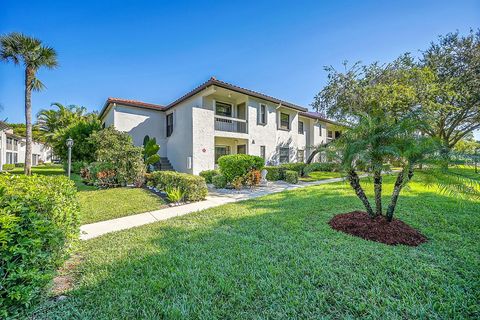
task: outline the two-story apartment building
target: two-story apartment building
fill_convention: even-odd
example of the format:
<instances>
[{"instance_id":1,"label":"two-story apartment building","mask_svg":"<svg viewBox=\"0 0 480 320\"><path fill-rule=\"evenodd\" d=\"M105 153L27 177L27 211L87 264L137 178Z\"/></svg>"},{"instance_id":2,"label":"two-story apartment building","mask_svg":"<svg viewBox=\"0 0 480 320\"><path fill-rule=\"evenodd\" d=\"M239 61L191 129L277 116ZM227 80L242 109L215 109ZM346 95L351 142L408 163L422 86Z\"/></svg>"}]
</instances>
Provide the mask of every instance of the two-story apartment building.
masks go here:
<instances>
[{"instance_id":1,"label":"two-story apartment building","mask_svg":"<svg viewBox=\"0 0 480 320\"><path fill-rule=\"evenodd\" d=\"M14 134L12 129L5 123L0 121L0 170L1 172L4 164L10 164L25 163L25 149L26 143L24 138ZM52 149L45 144L34 141L32 145L32 165L37 165L41 162L50 162L52 157Z\"/></svg>"},{"instance_id":2,"label":"two-story apartment building","mask_svg":"<svg viewBox=\"0 0 480 320\"><path fill-rule=\"evenodd\" d=\"M173 102L165 106L124 99L109 98L100 113L100 117L104 126L113 126L118 130L128 132L136 145L142 145L145 135L156 138L160 148L160 157L168 159L175 170L182 172L197 174L203 170L214 169L219 157L228 154L244 153L263 157L268 165L289 162L302 162L306 160L314 146L327 142L339 135L338 124L323 117L317 113L310 112L306 108L260 93L212 78Z\"/></svg>"}]
</instances>

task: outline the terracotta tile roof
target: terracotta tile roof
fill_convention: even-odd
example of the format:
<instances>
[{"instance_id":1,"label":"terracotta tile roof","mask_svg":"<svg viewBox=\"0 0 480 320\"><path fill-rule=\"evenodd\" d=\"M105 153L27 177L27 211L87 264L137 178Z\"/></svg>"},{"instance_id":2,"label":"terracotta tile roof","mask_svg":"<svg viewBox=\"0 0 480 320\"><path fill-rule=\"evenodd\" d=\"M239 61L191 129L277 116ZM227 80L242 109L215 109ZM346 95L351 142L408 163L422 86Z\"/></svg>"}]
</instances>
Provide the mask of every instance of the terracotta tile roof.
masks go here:
<instances>
[{"instance_id":1,"label":"terracotta tile roof","mask_svg":"<svg viewBox=\"0 0 480 320\"><path fill-rule=\"evenodd\" d=\"M154 110L164 111L175 106L205 89L211 86L216 86L241 93L278 104L290 108L300 111L301 116L312 118L336 125L341 125L341 124L328 119L320 113L307 111L308 109L258 92L237 86L217 79L212 76L210 79L179 98L171 103L165 106L138 101L116 98L108 98L99 116L102 117L110 104L112 103L116 103L129 106L140 107L146 108Z\"/></svg>"},{"instance_id":2,"label":"terracotta tile roof","mask_svg":"<svg viewBox=\"0 0 480 320\"><path fill-rule=\"evenodd\" d=\"M327 119L323 114L316 112L306 111L308 112L300 112L299 115L305 117L311 118L325 122L341 126L345 126L340 123Z\"/></svg>"},{"instance_id":3,"label":"terracotta tile roof","mask_svg":"<svg viewBox=\"0 0 480 320\"><path fill-rule=\"evenodd\" d=\"M251 90L244 88L222 81L218 80L212 76L210 79L201 85L186 94L173 102L166 106L167 109L172 107L176 105L194 95L210 86L214 85L220 87L248 95L282 105L286 107L292 108L301 111L308 111L308 109L264 94Z\"/></svg>"},{"instance_id":4,"label":"terracotta tile roof","mask_svg":"<svg viewBox=\"0 0 480 320\"><path fill-rule=\"evenodd\" d=\"M103 115L107 109L110 104L115 103L123 105L138 107L146 108L149 109L162 111L165 110L165 107L161 105L143 102L141 101L125 99L109 97L105 103L99 115L101 119Z\"/></svg>"}]
</instances>

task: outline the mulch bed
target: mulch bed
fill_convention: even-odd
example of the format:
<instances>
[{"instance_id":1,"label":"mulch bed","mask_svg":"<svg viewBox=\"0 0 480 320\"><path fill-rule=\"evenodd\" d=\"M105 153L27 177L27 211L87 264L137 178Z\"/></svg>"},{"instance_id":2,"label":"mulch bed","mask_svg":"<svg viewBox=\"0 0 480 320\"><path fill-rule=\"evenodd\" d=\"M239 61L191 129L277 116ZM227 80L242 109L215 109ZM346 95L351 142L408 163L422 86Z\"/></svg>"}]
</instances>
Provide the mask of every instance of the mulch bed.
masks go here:
<instances>
[{"instance_id":1,"label":"mulch bed","mask_svg":"<svg viewBox=\"0 0 480 320\"><path fill-rule=\"evenodd\" d=\"M397 245L399 244L411 246L417 246L427 241L426 237L416 230L400 220L394 219L389 223L384 216L382 216L371 219L366 212L355 211L348 213L340 214L335 216L330 220L329 224L333 229L368 240L384 243L390 245Z\"/></svg>"}]
</instances>

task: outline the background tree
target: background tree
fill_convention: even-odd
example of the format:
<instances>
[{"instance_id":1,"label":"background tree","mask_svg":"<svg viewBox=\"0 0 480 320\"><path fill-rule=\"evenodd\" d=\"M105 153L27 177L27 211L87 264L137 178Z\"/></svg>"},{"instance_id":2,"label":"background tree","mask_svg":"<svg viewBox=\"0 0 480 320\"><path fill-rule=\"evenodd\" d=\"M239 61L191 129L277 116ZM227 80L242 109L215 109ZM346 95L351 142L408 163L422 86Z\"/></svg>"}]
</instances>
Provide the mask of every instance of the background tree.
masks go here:
<instances>
[{"instance_id":1,"label":"background tree","mask_svg":"<svg viewBox=\"0 0 480 320\"><path fill-rule=\"evenodd\" d=\"M426 89L421 91L419 95L419 102L422 108L422 117L431 124L426 131L428 135L439 138L442 142L444 153L448 154L453 147L464 137L480 127L480 31L471 31L467 36L461 36L458 32L449 34L440 37L438 43L432 43L422 56L419 65L432 71L433 76L430 80Z\"/></svg>"},{"instance_id":2,"label":"background tree","mask_svg":"<svg viewBox=\"0 0 480 320\"><path fill-rule=\"evenodd\" d=\"M46 143L47 140L44 132L40 129L38 125L32 125L32 136L33 140L39 142ZM26 125L23 123L20 123L16 124L8 124L10 128L12 128L14 134L23 137L27 136L26 135Z\"/></svg>"},{"instance_id":3,"label":"background tree","mask_svg":"<svg viewBox=\"0 0 480 320\"><path fill-rule=\"evenodd\" d=\"M51 103L51 107L55 107L55 109L44 109L40 110L37 114L37 120L40 130L44 131L47 138L50 143L55 139L55 134L60 130L66 128L82 119L86 116L87 112L86 108L81 106L73 105L65 106L59 102Z\"/></svg>"},{"instance_id":4,"label":"background tree","mask_svg":"<svg viewBox=\"0 0 480 320\"><path fill-rule=\"evenodd\" d=\"M42 45L41 41L32 37L19 33L11 33L0 37L0 59L7 61L11 61L15 64L22 62L25 68L25 113L26 135L25 172L26 175L31 175L32 151L32 130L31 107L31 94L32 90L38 91L43 89L44 85L36 76L36 72L42 67L53 68L57 66L57 56L55 50L50 47Z\"/></svg>"}]
</instances>

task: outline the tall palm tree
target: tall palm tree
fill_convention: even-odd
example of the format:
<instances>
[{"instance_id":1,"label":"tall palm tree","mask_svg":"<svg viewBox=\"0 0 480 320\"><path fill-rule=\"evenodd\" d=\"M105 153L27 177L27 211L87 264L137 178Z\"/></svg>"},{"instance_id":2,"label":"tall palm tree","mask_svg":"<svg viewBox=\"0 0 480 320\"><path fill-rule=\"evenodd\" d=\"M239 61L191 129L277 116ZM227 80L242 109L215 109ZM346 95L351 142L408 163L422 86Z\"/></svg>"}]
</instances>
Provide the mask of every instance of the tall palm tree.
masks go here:
<instances>
[{"instance_id":1,"label":"tall palm tree","mask_svg":"<svg viewBox=\"0 0 480 320\"><path fill-rule=\"evenodd\" d=\"M26 176L31 174L32 155L32 131L31 108L31 92L43 90L44 84L36 77L36 73L41 67L54 68L57 66L57 55L55 50L48 46L44 46L40 40L25 35L21 33L14 32L0 37L0 59L8 62L10 61L17 65L22 63L25 69L25 112L26 134L25 172Z\"/></svg>"}]
</instances>

